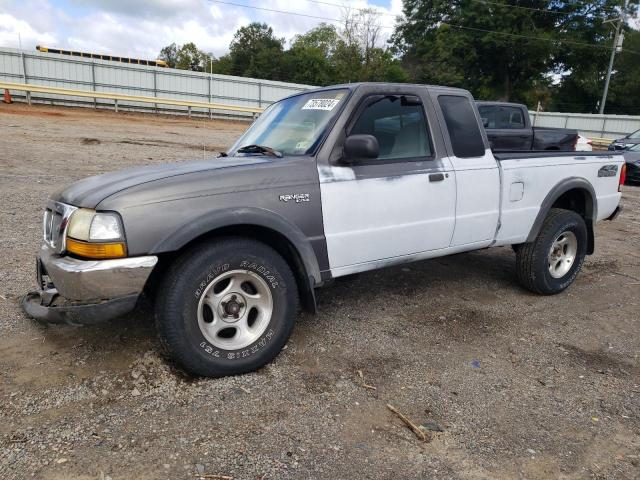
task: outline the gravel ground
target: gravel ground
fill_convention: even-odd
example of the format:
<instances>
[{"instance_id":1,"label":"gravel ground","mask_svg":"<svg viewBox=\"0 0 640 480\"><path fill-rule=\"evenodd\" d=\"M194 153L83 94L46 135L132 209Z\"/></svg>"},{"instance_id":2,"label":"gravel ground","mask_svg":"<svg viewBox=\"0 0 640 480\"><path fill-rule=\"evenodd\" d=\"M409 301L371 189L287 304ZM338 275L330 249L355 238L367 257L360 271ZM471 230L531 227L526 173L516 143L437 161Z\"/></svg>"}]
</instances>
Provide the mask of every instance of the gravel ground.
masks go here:
<instances>
[{"instance_id":1,"label":"gravel ground","mask_svg":"<svg viewBox=\"0 0 640 480\"><path fill-rule=\"evenodd\" d=\"M234 378L196 380L185 377L168 361L160 357L152 319L140 312L96 327L40 326L26 318L18 306L18 297L34 287L34 257L41 243L41 211L49 193L79 178L127 166L197 157L230 145L247 124L60 108L0 104L0 226L0 479L178 479L217 474L239 479L342 478L374 479L453 478L640 478L640 213L640 187L624 187L624 213L615 221L597 225L597 253L588 258L576 284L560 296L542 297L525 292L516 284L513 252L508 248L484 250L363 274L318 291L319 315L301 315L290 343L274 362L258 372ZM385 405L389 403L430 432L430 442L421 442Z\"/></svg>"}]
</instances>

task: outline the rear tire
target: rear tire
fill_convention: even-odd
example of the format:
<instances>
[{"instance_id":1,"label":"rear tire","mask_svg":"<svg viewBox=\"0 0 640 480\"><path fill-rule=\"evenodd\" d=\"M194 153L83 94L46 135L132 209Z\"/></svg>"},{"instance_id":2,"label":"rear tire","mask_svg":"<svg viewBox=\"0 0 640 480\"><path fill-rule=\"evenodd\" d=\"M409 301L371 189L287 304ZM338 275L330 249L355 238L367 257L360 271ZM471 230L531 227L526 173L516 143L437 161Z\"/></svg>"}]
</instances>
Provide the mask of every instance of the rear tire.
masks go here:
<instances>
[{"instance_id":1,"label":"rear tire","mask_svg":"<svg viewBox=\"0 0 640 480\"><path fill-rule=\"evenodd\" d=\"M166 352L188 373L198 376L217 377L240 374L258 369L272 360L281 351L292 331L299 302L296 281L290 268L284 259L269 246L250 239L229 237L195 247L178 258L168 269L159 288L156 300L156 323L160 339Z\"/></svg>"},{"instance_id":2,"label":"rear tire","mask_svg":"<svg viewBox=\"0 0 640 480\"><path fill-rule=\"evenodd\" d=\"M518 279L523 287L533 292L545 295L557 294L564 290L573 283L583 264L587 249L587 229L583 218L575 212L563 209L553 208L548 214L537 237L533 242L521 244L516 251L516 270Z\"/></svg>"}]
</instances>

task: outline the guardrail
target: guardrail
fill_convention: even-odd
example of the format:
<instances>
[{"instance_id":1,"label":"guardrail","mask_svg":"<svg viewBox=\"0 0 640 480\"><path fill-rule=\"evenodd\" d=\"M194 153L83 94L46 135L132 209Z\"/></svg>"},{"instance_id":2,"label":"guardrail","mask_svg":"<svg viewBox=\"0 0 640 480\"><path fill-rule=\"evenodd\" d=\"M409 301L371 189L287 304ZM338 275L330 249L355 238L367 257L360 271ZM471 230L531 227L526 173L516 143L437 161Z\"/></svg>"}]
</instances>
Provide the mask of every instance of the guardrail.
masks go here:
<instances>
[{"instance_id":1,"label":"guardrail","mask_svg":"<svg viewBox=\"0 0 640 480\"><path fill-rule=\"evenodd\" d=\"M126 102L147 103L176 106L187 107L189 115L192 108L200 108L208 110L215 110L235 112L250 113L254 115L261 113L265 109L258 107L249 107L216 103L192 101L183 101L174 99L158 97L139 96L97 91L79 90L30 84L5 82L0 82L0 90L4 89L20 91L26 92L28 101L30 104L30 93L40 93L88 98L113 100L115 111L118 112L118 101Z\"/></svg>"}]
</instances>

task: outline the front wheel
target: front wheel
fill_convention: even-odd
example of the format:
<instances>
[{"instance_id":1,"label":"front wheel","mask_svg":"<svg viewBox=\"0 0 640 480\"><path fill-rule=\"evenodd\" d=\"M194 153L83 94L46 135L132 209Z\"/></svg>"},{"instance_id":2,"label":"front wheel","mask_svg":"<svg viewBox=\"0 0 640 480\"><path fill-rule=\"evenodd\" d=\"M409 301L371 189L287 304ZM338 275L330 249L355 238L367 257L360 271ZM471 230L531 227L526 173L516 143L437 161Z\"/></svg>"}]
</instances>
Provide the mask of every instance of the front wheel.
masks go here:
<instances>
[{"instance_id":1,"label":"front wheel","mask_svg":"<svg viewBox=\"0 0 640 480\"><path fill-rule=\"evenodd\" d=\"M245 238L227 238L198 246L183 255L169 268L160 287L156 301L156 322L161 342L170 355L188 372L193 375L215 377L238 374L258 369L273 359L281 350L291 334L298 305L298 294L295 279L285 260L276 252L265 244Z\"/></svg>"},{"instance_id":2,"label":"front wheel","mask_svg":"<svg viewBox=\"0 0 640 480\"><path fill-rule=\"evenodd\" d=\"M583 218L575 212L562 209L552 209L545 220L539 234L533 242L520 245L516 251L516 270L519 281L526 288L536 293L548 295L561 292L573 283L582 266L587 251L587 230Z\"/></svg>"}]
</instances>

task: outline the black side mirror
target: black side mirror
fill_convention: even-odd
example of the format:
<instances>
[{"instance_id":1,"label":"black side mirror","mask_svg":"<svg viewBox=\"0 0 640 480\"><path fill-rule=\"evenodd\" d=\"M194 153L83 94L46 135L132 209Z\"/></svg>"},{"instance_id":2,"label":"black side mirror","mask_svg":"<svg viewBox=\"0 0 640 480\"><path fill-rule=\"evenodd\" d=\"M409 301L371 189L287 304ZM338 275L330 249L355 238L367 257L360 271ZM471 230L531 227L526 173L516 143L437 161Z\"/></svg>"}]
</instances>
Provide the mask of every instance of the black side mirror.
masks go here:
<instances>
[{"instance_id":1,"label":"black side mirror","mask_svg":"<svg viewBox=\"0 0 640 480\"><path fill-rule=\"evenodd\" d=\"M352 163L358 160L367 159L374 159L378 157L379 153L379 144L375 136L366 134L356 134L346 137L343 148L343 159L345 162Z\"/></svg>"}]
</instances>

